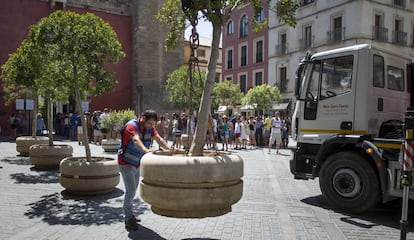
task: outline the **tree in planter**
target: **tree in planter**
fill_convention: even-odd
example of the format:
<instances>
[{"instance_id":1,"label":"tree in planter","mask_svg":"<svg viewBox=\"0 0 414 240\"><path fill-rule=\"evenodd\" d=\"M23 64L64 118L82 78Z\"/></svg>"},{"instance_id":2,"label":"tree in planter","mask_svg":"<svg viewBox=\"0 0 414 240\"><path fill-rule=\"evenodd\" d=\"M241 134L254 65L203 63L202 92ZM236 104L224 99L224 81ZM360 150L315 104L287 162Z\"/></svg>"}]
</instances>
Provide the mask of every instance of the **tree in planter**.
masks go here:
<instances>
[{"instance_id":1,"label":"tree in planter","mask_svg":"<svg viewBox=\"0 0 414 240\"><path fill-rule=\"evenodd\" d=\"M210 113L217 61L219 54L219 44L222 28L224 24L229 18L232 10L244 4L250 3L254 7L255 15L252 19L255 30L259 30L267 21L257 23L256 19L262 8L262 4L268 4L275 1L265 0L229 0L231 1L217 0L206 1L200 0L167 0L163 5L157 15L158 19L170 27L166 42L167 49L173 49L177 44L181 38L182 33L184 32L185 22L188 19L193 25L200 19L206 20L212 23L213 29L213 36L211 48L211 53L208 65L208 69L200 106L197 116L197 125L195 137L190 148L190 154L200 157L203 153L203 148L205 141L209 113ZM298 6L297 1L287 0L278 0L275 5L270 8L276 11L279 19L292 26L296 23L294 14Z\"/></svg>"},{"instance_id":2,"label":"tree in planter","mask_svg":"<svg viewBox=\"0 0 414 240\"><path fill-rule=\"evenodd\" d=\"M32 43L39 52L38 55L54 67L53 70L48 72L50 82L57 80L59 84L72 91L68 94L74 94L76 100L77 108L80 112L83 131L84 132L82 141L84 143L87 161L91 161L91 155L87 133L87 127L84 112L81 105L82 100L91 95L96 96L110 89L116 82L115 73L107 70L105 66L116 63L125 55L114 31L111 26L100 18L90 13L80 14L68 11L55 11L48 17L44 18L34 27Z\"/></svg>"}]
</instances>

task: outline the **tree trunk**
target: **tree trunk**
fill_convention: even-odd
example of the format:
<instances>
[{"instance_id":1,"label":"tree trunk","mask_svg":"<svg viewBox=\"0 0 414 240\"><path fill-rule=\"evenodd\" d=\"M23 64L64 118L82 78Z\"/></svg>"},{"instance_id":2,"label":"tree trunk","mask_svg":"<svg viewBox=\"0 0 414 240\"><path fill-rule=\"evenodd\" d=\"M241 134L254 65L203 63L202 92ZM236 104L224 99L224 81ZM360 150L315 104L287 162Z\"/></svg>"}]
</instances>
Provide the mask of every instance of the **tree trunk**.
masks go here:
<instances>
[{"instance_id":1,"label":"tree trunk","mask_svg":"<svg viewBox=\"0 0 414 240\"><path fill-rule=\"evenodd\" d=\"M48 132L49 142L49 146L52 146L53 144L53 110L53 104L51 100L51 98L48 99L47 108L47 115L48 123L47 121L48 128L47 126Z\"/></svg>"},{"instance_id":2,"label":"tree trunk","mask_svg":"<svg viewBox=\"0 0 414 240\"><path fill-rule=\"evenodd\" d=\"M200 106L197 117L197 125L194 139L191 145L190 152L191 156L203 156L203 149L205 142L206 135L208 122L208 117L211 111L211 107L213 90L215 82L216 70L217 61L219 56L219 46L221 31L221 24L216 24L212 21L213 27L213 37L212 41L211 54L208 65L207 78L205 82L204 89Z\"/></svg>"},{"instance_id":3,"label":"tree trunk","mask_svg":"<svg viewBox=\"0 0 414 240\"><path fill-rule=\"evenodd\" d=\"M74 71L73 76L74 74L75 89L76 105L80 115L83 133L83 135L82 133L83 139L82 139L85 149L86 157L87 161L91 161L91 153L87 132L87 127L86 123L85 116L82 106L82 102L81 95L78 83L77 69L75 64L74 66Z\"/></svg>"}]
</instances>

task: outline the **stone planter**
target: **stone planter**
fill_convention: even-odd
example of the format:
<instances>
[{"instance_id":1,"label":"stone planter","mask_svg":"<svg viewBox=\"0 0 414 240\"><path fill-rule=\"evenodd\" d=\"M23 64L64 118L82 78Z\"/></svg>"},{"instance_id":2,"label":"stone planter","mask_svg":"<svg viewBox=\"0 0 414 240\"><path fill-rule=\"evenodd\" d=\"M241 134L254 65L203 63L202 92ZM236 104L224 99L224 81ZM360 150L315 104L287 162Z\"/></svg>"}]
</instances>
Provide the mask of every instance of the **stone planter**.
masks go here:
<instances>
[{"instance_id":1,"label":"stone planter","mask_svg":"<svg viewBox=\"0 0 414 240\"><path fill-rule=\"evenodd\" d=\"M20 153L21 156L29 156L29 147L35 144L48 144L49 142L49 138L47 137L42 136L38 136L35 138L34 138L31 136L21 136L16 139L16 151Z\"/></svg>"},{"instance_id":2,"label":"stone planter","mask_svg":"<svg viewBox=\"0 0 414 240\"><path fill-rule=\"evenodd\" d=\"M239 201L242 195L243 189L243 160L236 154L218 154L211 152L211 156L201 156L193 157L180 154L168 155L168 152L158 152L153 154L146 154L141 160L141 175L143 178L140 184L140 191L142 199L151 205L153 212L160 215L175 217L202 217L219 216L231 211L231 205Z\"/></svg>"},{"instance_id":3,"label":"stone planter","mask_svg":"<svg viewBox=\"0 0 414 240\"><path fill-rule=\"evenodd\" d=\"M115 159L102 157L93 157L92 161L86 161L86 157L68 157L61 161L59 169L60 174L59 179L60 183L68 192L81 195L94 195L107 193L112 191L118 185L120 178L118 163Z\"/></svg>"},{"instance_id":4,"label":"stone planter","mask_svg":"<svg viewBox=\"0 0 414 240\"><path fill-rule=\"evenodd\" d=\"M120 139L103 139L102 142L102 148L103 148L105 152L117 152L120 145L121 141Z\"/></svg>"},{"instance_id":5,"label":"stone planter","mask_svg":"<svg viewBox=\"0 0 414 240\"><path fill-rule=\"evenodd\" d=\"M73 152L72 146L68 145L45 145L35 144L30 147L29 150L30 157L29 157L31 164L38 168L58 168L61 160L67 157L71 157Z\"/></svg>"}]
</instances>

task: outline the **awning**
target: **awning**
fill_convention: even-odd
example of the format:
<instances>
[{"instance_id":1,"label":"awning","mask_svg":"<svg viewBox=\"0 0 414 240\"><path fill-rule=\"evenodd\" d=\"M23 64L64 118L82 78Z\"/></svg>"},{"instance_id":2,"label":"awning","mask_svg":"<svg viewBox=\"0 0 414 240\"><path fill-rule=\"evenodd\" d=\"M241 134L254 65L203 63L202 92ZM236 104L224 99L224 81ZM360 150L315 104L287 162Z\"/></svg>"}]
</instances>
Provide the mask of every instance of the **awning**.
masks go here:
<instances>
[{"instance_id":1,"label":"awning","mask_svg":"<svg viewBox=\"0 0 414 240\"><path fill-rule=\"evenodd\" d=\"M245 105L241 107L241 110L254 110L255 109L253 105Z\"/></svg>"},{"instance_id":2,"label":"awning","mask_svg":"<svg viewBox=\"0 0 414 240\"><path fill-rule=\"evenodd\" d=\"M290 101L286 102L277 104L275 104L272 106L272 110L275 110L282 111L286 110L290 103Z\"/></svg>"},{"instance_id":3,"label":"awning","mask_svg":"<svg viewBox=\"0 0 414 240\"><path fill-rule=\"evenodd\" d=\"M223 113L227 110L227 106L219 106L217 112L219 113Z\"/></svg>"}]
</instances>

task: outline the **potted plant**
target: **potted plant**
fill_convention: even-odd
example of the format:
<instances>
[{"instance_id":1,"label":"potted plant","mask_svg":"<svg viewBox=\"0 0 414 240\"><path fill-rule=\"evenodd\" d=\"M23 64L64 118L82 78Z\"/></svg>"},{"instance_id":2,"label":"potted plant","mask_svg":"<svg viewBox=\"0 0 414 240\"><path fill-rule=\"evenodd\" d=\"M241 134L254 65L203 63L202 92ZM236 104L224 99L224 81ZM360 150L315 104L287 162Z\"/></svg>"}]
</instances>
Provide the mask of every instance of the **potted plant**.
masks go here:
<instances>
[{"instance_id":1,"label":"potted plant","mask_svg":"<svg viewBox=\"0 0 414 240\"><path fill-rule=\"evenodd\" d=\"M118 149L121 142L120 137L120 132L122 127L130 120L136 117L135 112L129 108L125 110L118 110L110 111L107 116L99 120L99 124L101 128L104 128L110 131L110 138L102 140L102 146L105 152L116 152Z\"/></svg>"},{"instance_id":2,"label":"potted plant","mask_svg":"<svg viewBox=\"0 0 414 240\"><path fill-rule=\"evenodd\" d=\"M57 87L55 91L64 95L71 95L75 97L77 110L80 112L83 130L83 140L86 156L80 157L67 157L62 160L59 167L60 175L59 180L62 186L69 192L84 194L94 194L112 191L119 181L119 170L115 158L92 157L87 134L87 125L81 103L89 96L98 95L110 89L116 82L115 73L105 69L112 63L116 63L125 55L114 31L111 26L100 18L91 13L81 14L68 11L62 11L58 10L43 18L35 25L31 27L29 35L30 42L22 45L26 50L23 59L27 58L32 55L40 61L33 61L28 65L21 61L17 61L24 77ZM17 79L21 79L19 73L12 72ZM36 68L36 64L45 66Z\"/></svg>"}]
</instances>

